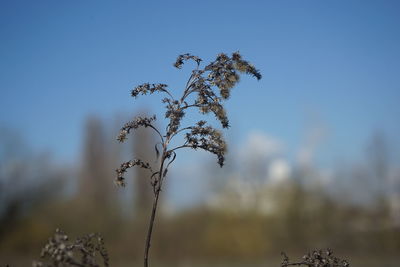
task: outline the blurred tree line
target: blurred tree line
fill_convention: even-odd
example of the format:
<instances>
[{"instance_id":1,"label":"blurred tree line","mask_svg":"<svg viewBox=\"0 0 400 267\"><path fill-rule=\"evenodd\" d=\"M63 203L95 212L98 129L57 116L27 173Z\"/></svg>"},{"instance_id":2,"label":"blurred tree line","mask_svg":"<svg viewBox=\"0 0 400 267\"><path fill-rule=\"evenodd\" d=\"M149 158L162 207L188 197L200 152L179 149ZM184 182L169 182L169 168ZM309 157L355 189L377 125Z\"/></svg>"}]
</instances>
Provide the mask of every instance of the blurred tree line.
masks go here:
<instances>
[{"instance_id":1,"label":"blurred tree line","mask_svg":"<svg viewBox=\"0 0 400 267\"><path fill-rule=\"evenodd\" d=\"M240 181L235 187L229 168L224 173L223 183L215 193L217 201L200 203L196 206L172 213L164 212L161 199L161 211L152 246L152 255L158 260L164 262L263 262L269 257L279 257L281 250L297 255L316 248L330 247L342 255L396 256L400 248L400 225L398 212L400 207L400 177L389 173L388 158L388 147L381 135L374 136L367 150L365 162L356 166L339 166L333 183L327 186L317 182L319 174L312 168L299 166L294 169L289 178L279 183L269 184L258 183L262 171L247 169L256 183L248 192L245 203L242 198L246 181ZM154 162L154 136L144 129L139 130L132 135L130 149L124 150L115 139L122 120L117 119L112 123L106 123L95 116L87 120L84 130L82 150L77 162L68 166L52 161L50 154L39 154L31 150L17 133L4 128L0 129L0 261L16 265L29 265L32 259L37 259L41 248L57 227L74 236L92 232L100 232L104 237L111 256L111 264L116 266L130 260L141 262L145 235L150 209L152 195L148 177L140 168L132 170L128 187L122 190L113 185L114 171L118 164L133 154L149 162ZM251 166L261 166L266 163L260 162ZM359 194L368 198L363 199Z\"/></svg>"}]
</instances>

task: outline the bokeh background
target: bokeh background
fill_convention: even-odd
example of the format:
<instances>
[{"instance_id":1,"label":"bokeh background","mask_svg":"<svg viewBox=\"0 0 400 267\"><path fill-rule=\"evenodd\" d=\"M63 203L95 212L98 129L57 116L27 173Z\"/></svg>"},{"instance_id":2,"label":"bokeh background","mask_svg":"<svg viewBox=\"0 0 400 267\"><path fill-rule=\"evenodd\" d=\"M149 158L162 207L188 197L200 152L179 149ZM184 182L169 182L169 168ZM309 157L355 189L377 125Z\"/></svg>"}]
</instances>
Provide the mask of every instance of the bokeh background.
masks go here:
<instances>
[{"instance_id":1,"label":"bokeh background","mask_svg":"<svg viewBox=\"0 0 400 267\"><path fill-rule=\"evenodd\" d=\"M103 233L113 266L140 265L151 202L151 191L147 176L139 170L130 170L127 188L118 188L113 183L116 167L135 155L154 161L154 137L148 131L140 130L130 136L128 144L119 144L116 139L120 126L138 114L156 114L158 127L164 128L163 107L158 96L144 97L136 100L130 97L130 89L144 82L167 83L177 95L185 84L192 65L188 64L182 71L171 66L178 55L188 52L201 57L207 64L220 52L231 53L237 50L263 73L261 82L244 76L226 104L232 127L224 133L229 145L226 166L220 170L212 154L190 151L179 153L166 181L155 229L151 253L152 263L162 266L279 266L281 250L295 259L312 249L331 247L337 255L348 259L353 266L398 266L400 246L400 74L400 1L311 1L14 1L0 0L0 265L29 266L56 228L61 228L73 238L91 232Z\"/></svg>"}]
</instances>

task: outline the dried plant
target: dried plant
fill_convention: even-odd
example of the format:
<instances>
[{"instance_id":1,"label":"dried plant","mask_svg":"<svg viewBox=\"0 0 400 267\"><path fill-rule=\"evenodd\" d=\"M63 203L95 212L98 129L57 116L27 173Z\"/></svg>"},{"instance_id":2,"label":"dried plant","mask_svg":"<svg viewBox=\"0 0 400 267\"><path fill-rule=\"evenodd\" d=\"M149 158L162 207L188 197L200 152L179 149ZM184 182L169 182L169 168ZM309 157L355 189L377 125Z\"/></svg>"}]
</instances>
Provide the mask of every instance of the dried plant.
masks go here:
<instances>
[{"instance_id":1,"label":"dried plant","mask_svg":"<svg viewBox=\"0 0 400 267\"><path fill-rule=\"evenodd\" d=\"M131 131L140 127L150 128L156 132L161 140L155 146L156 157L159 159L157 168L153 169L150 164L139 159L134 159L124 163L116 170L117 174L116 183L121 186L125 185L124 173L130 168L136 166L148 170L150 182L153 189L154 197L145 245L144 260L144 266L148 267L149 257L149 252L153 228L160 192L169 167L176 157L176 151L183 148L200 149L210 152L216 155L218 159L218 163L222 168L225 158L226 144L221 132L209 125L203 120L199 121L192 126L182 127L181 123L188 109L197 109L204 114L212 113L221 124L222 128L229 128L229 121L223 103L230 97L231 89L239 82L240 74L249 74L260 80L261 76L260 72L251 64L243 59L239 52L234 52L231 57L225 54L219 54L215 60L203 68L200 67L202 61L199 57L188 54L179 55L174 65L179 70L187 60L195 61L196 67L192 72L179 98L175 98L173 93L166 84L152 84L146 83L138 86L131 91L131 95L136 98L140 95L152 94L156 92L167 95L162 100L166 107L165 118L169 121L164 134L154 126L155 117L138 117L123 126L117 138L120 142L124 142ZM171 140L178 135L184 136L182 145L170 147Z\"/></svg>"},{"instance_id":2,"label":"dried plant","mask_svg":"<svg viewBox=\"0 0 400 267\"><path fill-rule=\"evenodd\" d=\"M324 251L320 250L316 250L303 256L301 261L297 262L290 262L288 256L282 252L283 260L280 267L294 266L298 266L319 267L350 267L349 263L345 260L337 258L338 257L333 256L333 253L331 249L328 249Z\"/></svg>"},{"instance_id":3,"label":"dried plant","mask_svg":"<svg viewBox=\"0 0 400 267\"><path fill-rule=\"evenodd\" d=\"M61 230L57 229L54 235L43 248L41 254L41 258L46 262L38 261L33 262L33 267L64 267L68 266L89 267L98 267L102 266L107 267L109 266L109 259L107 251L105 248L103 239L100 234L89 234L77 239L73 242L69 242L68 236ZM97 263L97 258L102 258L102 264Z\"/></svg>"}]
</instances>

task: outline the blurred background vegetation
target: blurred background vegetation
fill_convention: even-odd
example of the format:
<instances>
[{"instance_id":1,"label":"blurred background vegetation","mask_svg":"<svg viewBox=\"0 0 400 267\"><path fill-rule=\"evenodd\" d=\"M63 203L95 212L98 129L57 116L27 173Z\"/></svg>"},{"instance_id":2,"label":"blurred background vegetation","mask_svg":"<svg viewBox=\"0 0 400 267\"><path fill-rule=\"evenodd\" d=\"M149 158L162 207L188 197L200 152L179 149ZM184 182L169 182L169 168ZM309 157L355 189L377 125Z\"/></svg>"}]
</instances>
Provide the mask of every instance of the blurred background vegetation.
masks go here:
<instances>
[{"instance_id":1,"label":"blurred background vegetation","mask_svg":"<svg viewBox=\"0 0 400 267\"><path fill-rule=\"evenodd\" d=\"M195 164L200 172L192 170L206 185L206 195L186 205L170 200L171 194L168 184L162 196L161 209L157 220L151 254L154 262L161 262L165 265L222 264L228 263L278 266L280 252L285 251L294 258L314 248L332 248L338 256L345 257L355 264L367 259L363 266L394 266L400 250L400 172L389 168L390 149L384 134L373 134L365 150L365 158L359 162L338 164L336 170L327 177L310 159L289 165L278 150L270 144L262 151L263 142L260 134L253 134L237 155L230 154L226 168L218 169L213 161L196 160ZM116 131L121 124L121 119L107 121L94 116L87 119L83 131L81 153L77 157L79 165L66 166L51 160L51 153L41 153L30 149L21 136L9 129L1 127L0 182L0 258L13 266L28 266L32 259L38 259L41 248L57 228L61 228L73 238L91 232L103 233L113 266L122 266L129 262L141 262L144 241L152 197L148 177L139 169L131 170L127 188L123 189L113 186L114 170L122 160L134 155L153 160L154 136L144 129L133 134L129 146L122 146L115 141ZM181 183L181 179L174 179L180 170L177 162L176 170L168 177L167 184ZM183 190L196 194L197 188L185 183Z\"/></svg>"}]
</instances>

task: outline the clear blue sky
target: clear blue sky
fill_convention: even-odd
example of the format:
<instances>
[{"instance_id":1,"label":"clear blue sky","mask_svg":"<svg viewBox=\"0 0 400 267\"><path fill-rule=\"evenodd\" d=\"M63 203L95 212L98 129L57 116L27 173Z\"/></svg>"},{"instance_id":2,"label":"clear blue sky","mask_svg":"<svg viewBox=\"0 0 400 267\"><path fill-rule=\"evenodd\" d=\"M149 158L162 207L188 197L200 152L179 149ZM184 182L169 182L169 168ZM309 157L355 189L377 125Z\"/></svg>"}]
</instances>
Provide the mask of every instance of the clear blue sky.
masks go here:
<instances>
[{"instance_id":1,"label":"clear blue sky","mask_svg":"<svg viewBox=\"0 0 400 267\"><path fill-rule=\"evenodd\" d=\"M162 110L157 98L144 98L136 102L129 97L130 88L144 82L164 82L175 88L184 83L186 72L173 69L172 64L178 54L189 52L209 61L218 53L239 51L262 71L264 78L258 82L246 76L235 90L227 106L231 118L235 139L241 141L249 130L258 129L281 139L290 147L298 146L311 117L316 116L327 127L329 134L324 150L324 158L332 158L342 155L356 156L374 130L384 131L397 148L400 142L400 1L348 1L342 0L310 1L128 1L36 1L0 0L0 124L22 130L26 139L36 148L52 150L58 159L73 160L81 142L83 122L88 114L98 114L104 117L111 117L118 112L133 112L140 107L149 106L158 112Z\"/></svg>"}]
</instances>

